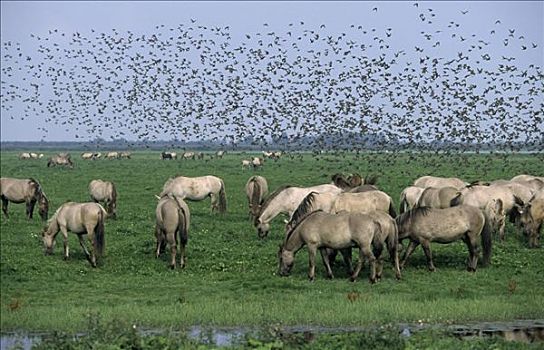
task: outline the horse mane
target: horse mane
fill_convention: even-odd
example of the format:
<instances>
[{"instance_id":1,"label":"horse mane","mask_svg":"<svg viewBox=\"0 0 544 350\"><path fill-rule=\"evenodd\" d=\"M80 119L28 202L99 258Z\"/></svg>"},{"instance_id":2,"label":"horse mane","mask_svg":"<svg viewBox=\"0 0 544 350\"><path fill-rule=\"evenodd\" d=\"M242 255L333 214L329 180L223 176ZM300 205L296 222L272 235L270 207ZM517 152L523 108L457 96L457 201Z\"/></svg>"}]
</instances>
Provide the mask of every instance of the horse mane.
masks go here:
<instances>
[{"instance_id":1,"label":"horse mane","mask_svg":"<svg viewBox=\"0 0 544 350\"><path fill-rule=\"evenodd\" d=\"M342 189L343 190L347 188L350 188L351 186L350 184L341 173L337 173L333 175L332 174L331 180L333 181L334 185Z\"/></svg>"},{"instance_id":2,"label":"horse mane","mask_svg":"<svg viewBox=\"0 0 544 350\"><path fill-rule=\"evenodd\" d=\"M323 212L323 210L319 209L320 210L312 211L301 217L299 221L297 222L292 226L290 228L286 235L285 242L284 240L285 244L290 238L296 229L307 219L315 214L319 212ZM293 221L292 219L287 225Z\"/></svg>"},{"instance_id":3,"label":"horse mane","mask_svg":"<svg viewBox=\"0 0 544 350\"><path fill-rule=\"evenodd\" d=\"M261 211L259 213L256 217L256 220L265 210L274 198L281 192L286 189L290 187L293 187L293 185L282 185L269 195L264 202L261 207Z\"/></svg>"},{"instance_id":4,"label":"horse mane","mask_svg":"<svg viewBox=\"0 0 544 350\"><path fill-rule=\"evenodd\" d=\"M308 213L311 212L312 207L315 200L315 197L318 192L312 191L304 198L293 213L290 220L287 224L288 227L298 226L299 222L303 220Z\"/></svg>"},{"instance_id":5,"label":"horse mane","mask_svg":"<svg viewBox=\"0 0 544 350\"><path fill-rule=\"evenodd\" d=\"M420 217L428 215L429 213L432 209L432 207L418 207L413 209L412 209L398 216L395 220L397 224L399 227L414 220L415 220Z\"/></svg>"}]
</instances>

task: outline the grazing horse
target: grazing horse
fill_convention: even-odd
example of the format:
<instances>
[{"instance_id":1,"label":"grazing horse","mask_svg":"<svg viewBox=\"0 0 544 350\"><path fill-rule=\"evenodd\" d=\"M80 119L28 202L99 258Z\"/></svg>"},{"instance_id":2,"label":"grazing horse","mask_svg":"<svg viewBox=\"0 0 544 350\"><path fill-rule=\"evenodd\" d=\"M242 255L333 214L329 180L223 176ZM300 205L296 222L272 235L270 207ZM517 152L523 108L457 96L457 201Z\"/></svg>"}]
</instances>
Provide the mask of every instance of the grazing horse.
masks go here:
<instances>
[{"instance_id":1,"label":"grazing horse","mask_svg":"<svg viewBox=\"0 0 544 350\"><path fill-rule=\"evenodd\" d=\"M459 189L463 188L468 184L463 181L457 178L452 177L450 178L446 178L430 176L423 176L414 181L413 186L424 188L431 187L445 187L450 186Z\"/></svg>"},{"instance_id":2,"label":"grazing horse","mask_svg":"<svg viewBox=\"0 0 544 350\"><path fill-rule=\"evenodd\" d=\"M311 282L315 277L315 257L319 248L327 271L328 278L333 278L325 248L340 250L350 249L354 246L359 247L359 259L355 269L350 277L351 281L355 281L361 271L364 259L368 260L370 267L369 279L372 284L377 281L376 261L381 259L381 254L385 245L389 245L389 251L394 254L397 239L396 235L391 236L383 234L381 224L370 215L366 214L344 212L336 214L331 214L320 211L315 211L307 215L288 231L284 242L278 251L279 265L279 275L288 276L294 264L295 254L306 244L309 257L309 271L308 276ZM400 270L397 265L398 277L400 277ZM390 257L395 261L395 256Z\"/></svg>"},{"instance_id":3,"label":"grazing horse","mask_svg":"<svg viewBox=\"0 0 544 350\"><path fill-rule=\"evenodd\" d=\"M64 259L68 259L69 255L68 238L68 230L78 235L79 241L88 261L90 262L92 267L97 267L97 257L102 257L105 245L104 230L104 221L107 214L105 210L100 204L94 203L83 203L67 202L60 207L49 221L42 234L46 254L52 254L55 242L55 238L60 230L62 232L64 240ZM87 238L92 244L91 253L87 249L83 238L83 234L87 234Z\"/></svg>"},{"instance_id":4,"label":"grazing horse","mask_svg":"<svg viewBox=\"0 0 544 350\"><path fill-rule=\"evenodd\" d=\"M162 197L169 193L184 200L199 201L209 197L211 198L211 208L212 212L217 210L221 214L225 213L227 209L227 201L224 182L220 178L213 176L205 176L192 178L188 177L179 176L167 180L159 197Z\"/></svg>"},{"instance_id":5,"label":"grazing horse","mask_svg":"<svg viewBox=\"0 0 544 350\"><path fill-rule=\"evenodd\" d=\"M242 160L242 169L247 169L245 168L249 169L251 165L252 165L250 160Z\"/></svg>"},{"instance_id":6,"label":"grazing horse","mask_svg":"<svg viewBox=\"0 0 544 350\"><path fill-rule=\"evenodd\" d=\"M53 156L49 158L47 165L47 167L55 166L60 165L65 165L69 167L69 168L73 168L73 163L69 154L60 154Z\"/></svg>"},{"instance_id":7,"label":"grazing horse","mask_svg":"<svg viewBox=\"0 0 544 350\"><path fill-rule=\"evenodd\" d=\"M220 159L222 159L224 155L225 153L226 155L226 151L222 150L220 150L216 152L216 157Z\"/></svg>"},{"instance_id":8,"label":"grazing horse","mask_svg":"<svg viewBox=\"0 0 544 350\"><path fill-rule=\"evenodd\" d=\"M110 152L106 153L106 154L105 158L110 159L116 159L120 158L120 154L117 152Z\"/></svg>"},{"instance_id":9,"label":"grazing horse","mask_svg":"<svg viewBox=\"0 0 544 350\"><path fill-rule=\"evenodd\" d=\"M31 153L25 152L18 154L18 158L21 160L31 159L32 158L30 154Z\"/></svg>"},{"instance_id":10,"label":"grazing horse","mask_svg":"<svg viewBox=\"0 0 544 350\"><path fill-rule=\"evenodd\" d=\"M337 194L341 192L341 189L334 185L330 184L324 184L310 187L296 187L288 185L281 186L270 195L268 197L262 205L261 210L254 222L259 237L263 238L268 235L270 228L270 223L275 217L281 213L291 216L305 197L312 192L322 193L325 192L329 192Z\"/></svg>"},{"instance_id":11,"label":"grazing horse","mask_svg":"<svg viewBox=\"0 0 544 350\"><path fill-rule=\"evenodd\" d=\"M524 203L520 198L516 197L516 205L519 206L520 216L520 223L523 228L523 232L529 239L529 248L535 248L539 246L539 235L544 222L544 191L540 191L529 201Z\"/></svg>"},{"instance_id":12,"label":"grazing horse","mask_svg":"<svg viewBox=\"0 0 544 350\"><path fill-rule=\"evenodd\" d=\"M81 158L85 160L90 160L95 159L94 154L95 153L89 152L85 152L81 154Z\"/></svg>"},{"instance_id":13,"label":"grazing horse","mask_svg":"<svg viewBox=\"0 0 544 350\"><path fill-rule=\"evenodd\" d=\"M188 240L188 234L190 223L190 214L189 207L182 199L172 195L168 194L159 199L156 209L156 225L155 229L156 243L156 258L159 258L161 252L165 247L166 241L170 245L171 257L170 267L174 269L176 265L177 244L180 243L180 267L183 268L186 266L186 255L185 250Z\"/></svg>"},{"instance_id":14,"label":"grazing horse","mask_svg":"<svg viewBox=\"0 0 544 350\"><path fill-rule=\"evenodd\" d=\"M253 221L259 215L261 208L263 202L265 197L268 193L268 186L267 181L264 177L256 175L249 178L245 186L245 190L248 201L249 209L249 218Z\"/></svg>"},{"instance_id":15,"label":"grazing horse","mask_svg":"<svg viewBox=\"0 0 544 350\"><path fill-rule=\"evenodd\" d=\"M8 205L10 201L14 203L26 203L26 214L28 219L32 219L35 204L38 203L39 214L44 221L47 220L49 204L49 202L41 186L37 180L31 179L0 178L0 195L2 202L2 210L6 218L8 218Z\"/></svg>"},{"instance_id":16,"label":"grazing horse","mask_svg":"<svg viewBox=\"0 0 544 350\"><path fill-rule=\"evenodd\" d=\"M264 162L263 158L258 157L254 157L251 162L254 169L262 168Z\"/></svg>"},{"instance_id":17,"label":"grazing horse","mask_svg":"<svg viewBox=\"0 0 544 350\"><path fill-rule=\"evenodd\" d=\"M457 195L459 190L454 187L448 186L446 187L437 188L435 187L428 187L424 189L419 198L417 204L418 207L424 207L441 208L439 209L447 208L451 206L451 202Z\"/></svg>"},{"instance_id":18,"label":"grazing horse","mask_svg":"<svg viewBox=\"0 0 544 350\"><path fill-rule=\"evenodd\" d=\"M474 206L484 211L486 207L493 200L501 199L504 214L508 216L515 207L515 202L513 193L508 187L496 186L470 186L461 190L455 198L451 202L451 206L454 206L462 204ZM504 237L505 222L503 217L498 228L499 238L504 241L505 235Z\"/></svg>"},{"instance_id":19,"label":"grazing horse","mask_svg":"<svg viewBox=\"0 0 544 350\"><path fill-rule=\"evenodd\" d=\"M487 229L484 213L478 208L467 205L442 209L423 207L412 209L396 218L399 234L399 241L406 238L410 238L410 243L404 255L401 265L403 267L414 250L421 244L427 258L428 267L430 271L435 271L430 245L431 242L448 243L461 239L465 242L469 251L469 257L467 267L468 271L475 271L478 259L479 244L477 239L481 238L483 250L483 262L484 266L489 263L491 254L491 231Z\"/></svg>"},{"instance_id":20,"label":"grazing horse","mask_svg":"<svg viewBox=\"0 0 544 350\"><path fill-rule=\"evenodd\" d=\"M103 181L99 179L97 180L92 180L89 184L89 190L91 198L95 203L102 203L102 201L107 208L108 217L109 216L116 218L117 207L116 206L117 194L116 187L114 183L109 181Z\"/></svg>"},{"instance_id":21,"label":"grazing horse","mask_svg":"<svg viewBox=\"0 0 544 350\"><path fill-rule=\"evenodd\" d=\"M183 159L187 160L190 159L194 160L195 158L195 153L193 152L185 152L183 155Z\"/></svg>"},{"instance_id":22,"label":"grazing horse","mask_svg":"<svg viewBox=\"0 0 544 350\"><path fill-rule=\"evenodd\" d=\"M161 155L161 159L163 160L168 159L170 160L177 159L177 154L174 152L162 152Z\"/></svg>"},{"instance_id":23,"label":"grazing horse","mask_svg":"<svg viewBox=\"0 0 544 350\"><path fill-rule=\"evenodd\" d=\"M120 152L119 157L121 159L131 159L132 154L130 153L132 152L123 151L125 152Z\"/></svg>"}]
</instances>

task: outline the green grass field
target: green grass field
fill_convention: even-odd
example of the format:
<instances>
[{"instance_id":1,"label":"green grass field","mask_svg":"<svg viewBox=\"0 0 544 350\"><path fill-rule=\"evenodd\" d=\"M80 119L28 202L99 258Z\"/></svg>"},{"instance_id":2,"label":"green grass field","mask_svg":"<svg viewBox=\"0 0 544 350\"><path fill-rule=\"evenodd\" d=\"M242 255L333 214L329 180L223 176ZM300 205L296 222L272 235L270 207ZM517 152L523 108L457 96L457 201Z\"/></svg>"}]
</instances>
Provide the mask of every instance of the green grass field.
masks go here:
<instances>
[{"instance_id":1,"label":"green grass field","mask_svg":"<svg viewBox=\"0 0 544 350\"><path fill-rule=\"evenodd\" d=\"M321 262L317 267L316 281L310 284L307 279L307 255L304 249L299 252L291 276L284 278L277 275L277 248L283 237L282 219L275 219L269 238L260 240L248 219L244 185L254 171L241 169L240 161L249 155L229 154L221 160L193 161L161 161L158 152L136 152L131 160L82 161L78 152L72 152L76 165L74 169L46 168L46 159L19 161L15 152L2 152L1 157L1 176L6 177L34 177L40 181L51 202L50 215L65 201L89 201L87 186L91 179L99 178L115 182L119 193L118 219L106 221L106 255L98 269L93 269L85 259L74 234L70 238L71 258L63 261L61 234L53 256L44 256L40 233L43 224L36 212L33 221L26 221L23 205L10 204L10 219L1 218L1 295L0 306L1 330L51 331L58 330L71 332L83 329L89 315L100 314L105 321L118 320L153 328L195 325L239 326L292 325L354 326L404 322L442 323L544 318L544 254L542 249L528 249L526 241L508 224L506 242L494 242L492 265L472 273L465 272L465 263L468 253L463 242L442 246L432 245L437 272L427 272L424 255L420 248L414 253L400 281L395 280L390 263L386 263L382 281L374 285L368 284L366 268L356 283L350 283L342 265L335 266L335 280L326 280ZM379 186L393 198L397 206L400 191L420 175L457 176L466 180L508 178L521 173L543 174L542 164L532 155L511 156L506 167L502 158L490 155L477 155L454 158L441 158L431 155L414 159L407 155L372 154L364 157L323 155L317 158L304 154L303 161L285 158L275 162L269 160L259 174L266 177L271 190L287 182L306 186L328 182L332 174L339 172L371 173L380 175ZM159 193L167 178L175 175L198 176L209 174L219 176L225 180L228 199L228 213L224 216L209 213L209 201L189 202L192 218L188 248L188 264L185 270L168 270L168 254L157 260L153 256L155 194ZM348 292L357 297L352 302L347 298Z\"/></svg>"}]
</instances>

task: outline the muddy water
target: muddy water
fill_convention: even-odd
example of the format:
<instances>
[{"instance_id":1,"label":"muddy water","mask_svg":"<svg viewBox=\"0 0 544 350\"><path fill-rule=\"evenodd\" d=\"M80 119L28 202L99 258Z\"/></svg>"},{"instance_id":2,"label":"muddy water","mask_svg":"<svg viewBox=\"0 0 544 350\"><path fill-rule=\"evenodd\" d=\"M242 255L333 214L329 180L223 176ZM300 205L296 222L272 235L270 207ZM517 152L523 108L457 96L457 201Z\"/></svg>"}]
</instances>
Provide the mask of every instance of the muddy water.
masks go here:
<instances>
[{"instance_id":1,"label":"muddy water","mask_svg":"<svg viewBox=\"0 0 544 350\"><path fill-rule=\"evenodd\" d=\"M510 341L517 341L526 343L537 342L544 342L544 320L519 320L510 322L496 322L470 323L463 325L411 324L398 324L399 333L408 337L415 332L428 329L443 330L456 337L463 339L477 337L498 336ZM248 327L230 328L222 328L200 327L190 327L187 333L189 337L207 344L214 344L218 346L227 346L236 344L247 335L258 335L261 329ZM295 327L281 327L277 329L280 333L287 334L303 333L310 337L322 334L333 334L369 331L372 327L332 327L310 326L297 326ZM22 332L18 333L1 333L0 338L0 350L19 349L30 349L33 345L38 343L44 334L33 334ZM161 330L145 330L142 334L162 334Z\"/></svg>"}]
</instances>

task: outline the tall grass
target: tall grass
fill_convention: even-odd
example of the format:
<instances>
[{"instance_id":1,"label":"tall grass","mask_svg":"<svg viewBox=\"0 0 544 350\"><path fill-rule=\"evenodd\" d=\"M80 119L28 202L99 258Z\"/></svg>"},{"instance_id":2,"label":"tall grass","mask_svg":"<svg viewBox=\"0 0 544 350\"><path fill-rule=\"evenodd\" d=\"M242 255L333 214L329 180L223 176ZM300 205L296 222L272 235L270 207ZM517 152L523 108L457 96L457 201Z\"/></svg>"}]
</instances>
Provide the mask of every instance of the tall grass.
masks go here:
<instances>
[{"instance_id":1,"label":"tall grass","mask_svg":"<svg viewBox=\"0 0 544 350\"><path fill-rule=\"evenodd\" d=\"M158 153L137 152L131 160L76 161L75 169L47 168L45 160L19 161L14 153L2 152L1 175L8 177L34 177L40 181L51 202L51 213L66 200L89 201L88 184L95 177L115 182L118 190L118 219L106 221L106 254L99 267L93 270L85 259L75 235L68 237L72 255L66 262L62 258L62 241L60 237L54 255L45 257L39 233L43 224L37 216L31 222L25 219L23 205L10 204L11 218L1 218L0 253L0 325L2 330L82 330L88 313L100 313L106 321L117 320L153 327L157 326L218 325L359 325L404 322L443 323L482 320L504 320L522 318L542 318L544 314L543 274L544 256L541 249L528 249L525 239L508 225L506 242L495 242L491 267L467 273L464 267L468 254L463 242L446 245L432 245L437 272L428 273L422 250L415 251L400 281L395 280L391 265L387 262L382 281L374 286L366 281L366 269L356 283L349 283L343 265L334 266L335 280L325 280L322 266L318 265L316 283L307 282L307 256L305 248L298 253L291 277L277 277L276 247L283 237L283 220L275 219L268 239L260 240L248 219L244 184L254 172L241 169L241 160L250 155L230 154L223 159L199 161L161 161ZM510 160L511 167L503 169L501 158L490 155L473 155L466 164L457 164L442 158L420 164L401 155L396 158L378 154L365 158L303 155L303 161L288 158L267 162L259 174L266 177L272 190L284 183L308 185L330 182L330 176L338 171L380 174L379 186L396 201L402 189L420 175L428 174L458 176L466 180L509 178L521 172L542 173L542 166L532 156L518 156ZM158 259L153 258L155 198L167 178L175 175L198 176L208 174L219 176L225 180L228 202L228 213L224 216L210 213L210 200L189 203L192 219L189 235L187 266L185 270L168 270L168 254ZM484 156L490 166L485 173L479 168Z\"/></svg>"}]
</instances>

